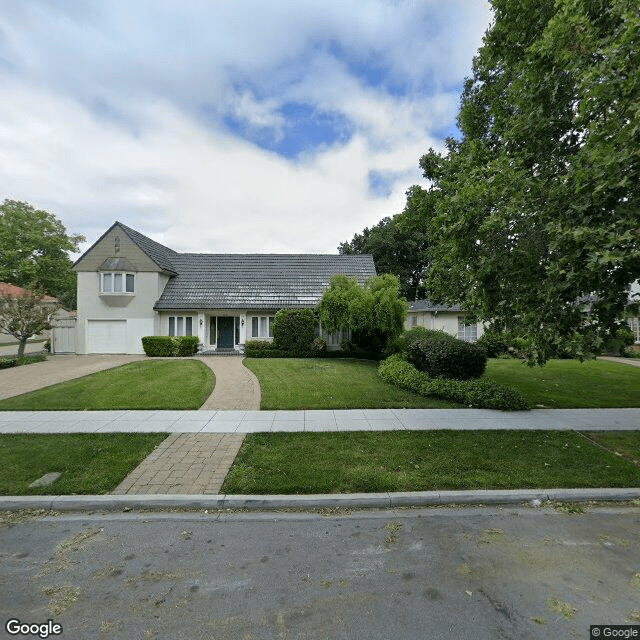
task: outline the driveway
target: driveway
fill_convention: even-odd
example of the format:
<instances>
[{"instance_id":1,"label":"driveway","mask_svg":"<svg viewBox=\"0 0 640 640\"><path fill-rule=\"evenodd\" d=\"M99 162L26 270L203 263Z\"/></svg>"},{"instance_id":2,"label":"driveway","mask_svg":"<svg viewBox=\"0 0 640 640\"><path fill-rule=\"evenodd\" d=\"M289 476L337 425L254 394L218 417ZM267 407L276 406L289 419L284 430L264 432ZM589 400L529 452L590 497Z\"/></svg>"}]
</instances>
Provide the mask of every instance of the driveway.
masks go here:
<instances>
[{"instance_id":1,"label":"driveway","mask_svg":"<svg viewBox=\"0 0 640 640\"><path fill-rule=\"evenodd\" d=\"M7 398L86 375L146 358L144 355L52 355L43 362L0 370L0 399Z\"/></svg>"}]
</instances>

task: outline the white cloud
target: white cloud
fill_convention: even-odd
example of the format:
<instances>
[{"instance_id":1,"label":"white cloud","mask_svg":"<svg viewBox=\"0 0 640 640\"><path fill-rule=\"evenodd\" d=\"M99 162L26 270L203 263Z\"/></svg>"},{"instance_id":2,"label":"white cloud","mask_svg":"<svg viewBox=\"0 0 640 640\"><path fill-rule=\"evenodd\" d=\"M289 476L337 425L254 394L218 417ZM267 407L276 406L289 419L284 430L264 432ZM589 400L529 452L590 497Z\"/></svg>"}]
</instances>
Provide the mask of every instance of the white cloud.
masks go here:
<instances>
[{"instance_id":1,"label":"white cloud","mask_svg":"<svg viewBox=\"0 0 640 640\"><path fill-rule=\"evenodd\" d=\"M91 243L117 218L177 250L235 252L330 252L358 231L402 210L406 188L420 180L418 157L440 142L434 133L452 121L459 97L449 89L470 71L471 58L488 23L487 3L467 0L410 2L325 0L248 0L233 2L147 0L135 3L119 0L99 4L70 0L19 2L10 2L0 20L0 79L4 91L0 107L0 197L25 200L55 213L72 233L83 233ZM290 102L303 103L348 123L352 137L321 145L290 161L231 134L224 126L224 116L230 115L246 124L249 131L267 130L273 141L281 140L288 124L280 108ZM368 177L371 171L395 177L389 197L376 197L369 192ZM391 74L372 87L359 70L366 61ZM402 93L387 91L389 81L406 87Z\"/></svg>"}]
</instances>

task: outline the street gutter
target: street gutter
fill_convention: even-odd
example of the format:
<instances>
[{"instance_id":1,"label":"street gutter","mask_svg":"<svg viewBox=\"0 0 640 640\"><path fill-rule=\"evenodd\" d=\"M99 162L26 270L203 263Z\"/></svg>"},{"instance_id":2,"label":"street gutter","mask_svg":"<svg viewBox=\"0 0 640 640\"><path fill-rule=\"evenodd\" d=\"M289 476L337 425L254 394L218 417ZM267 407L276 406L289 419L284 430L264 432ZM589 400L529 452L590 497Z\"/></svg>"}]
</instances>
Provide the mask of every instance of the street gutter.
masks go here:
<instances>
[{"instance_id":1,"label":"street gutter","mask_svg":"<svg viewBox=\"0 0 640 640\"><path fill-rule=\"evenodd\" d=\"M640 499L640 488L591 488L587 489L539 489L505 490L441 491L391 493L372 493L309 495L207 495L202 494L110 495L28 496L10 496L0 497L0 510L7 511L26 509L39 509L59 511L117 511L137 509L170 509L213 510L236 509L259 510L300 509L331 509L335 508L352 509L440 506L455 504L474 505L502 505L528 503L536 507L548 501L565 502L614 501L628 501Z\"/></svg>"}]
</instances>

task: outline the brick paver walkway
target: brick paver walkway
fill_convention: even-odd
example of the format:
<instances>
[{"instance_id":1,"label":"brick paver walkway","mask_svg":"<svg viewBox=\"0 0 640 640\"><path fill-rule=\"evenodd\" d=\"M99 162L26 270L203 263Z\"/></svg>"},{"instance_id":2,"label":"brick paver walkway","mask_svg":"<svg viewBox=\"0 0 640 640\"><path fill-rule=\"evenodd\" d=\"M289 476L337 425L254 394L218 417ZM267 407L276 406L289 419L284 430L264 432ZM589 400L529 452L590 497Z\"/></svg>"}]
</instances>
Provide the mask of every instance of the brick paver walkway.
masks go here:
<instances>
[{"instance_id":1,"label":"brick paver walkway","mask_svg":"<svg viewBox=\"0 0 640 640\"><path fill-rule=\"evenodd\" d=\"M244 434L221 433L217 434L182 434L174 433L159 445L112 493L117 494L218 494L226 476L244 439Z\"/></svg>"},{"instance_id":2,"label":"brick paver walkway","mask_svg":"<svg viewBox=\"0 0 640 640\"><path fill-rule=\"evenodd\" d=\"M206 434L202 433L186 434L173 433L135 469L112 493L121 494L218 494L244 438L244 434L230 433ZM214 357L198 358L215 372L216 381L213 393L200 409L259 410L261 397L259 383L255 375L244 366L240 357Z\"/></svg>"}]
</instances>

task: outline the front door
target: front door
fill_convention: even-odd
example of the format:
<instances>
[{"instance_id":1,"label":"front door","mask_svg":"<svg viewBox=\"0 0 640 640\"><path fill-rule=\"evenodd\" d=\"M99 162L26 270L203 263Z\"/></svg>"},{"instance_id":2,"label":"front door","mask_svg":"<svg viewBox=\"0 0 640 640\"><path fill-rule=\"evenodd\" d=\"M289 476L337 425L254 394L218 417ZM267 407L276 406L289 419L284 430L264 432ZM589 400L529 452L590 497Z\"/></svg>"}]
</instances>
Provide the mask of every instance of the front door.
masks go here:
<instances>
[{"instance_id":1,"label":"front door","mask_svg":"<svg viewBox=\"0 0 640 640\"><path fill-rule=\"evenodd\" d=\"M234 318L221 316L217 318L217 348L234 348Z\"/></svg>"}]
</instances>

